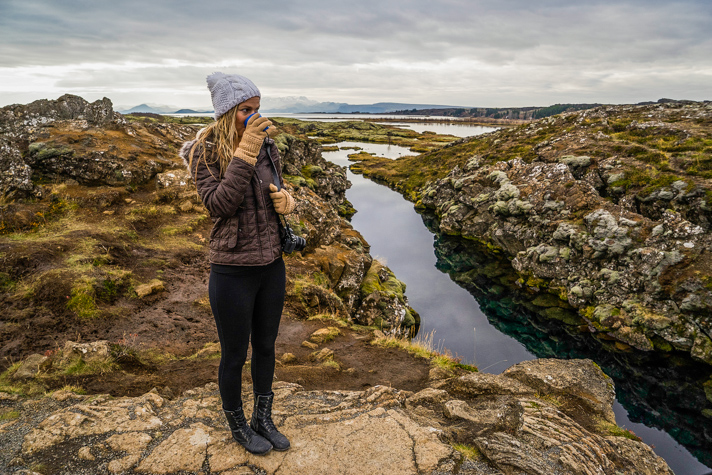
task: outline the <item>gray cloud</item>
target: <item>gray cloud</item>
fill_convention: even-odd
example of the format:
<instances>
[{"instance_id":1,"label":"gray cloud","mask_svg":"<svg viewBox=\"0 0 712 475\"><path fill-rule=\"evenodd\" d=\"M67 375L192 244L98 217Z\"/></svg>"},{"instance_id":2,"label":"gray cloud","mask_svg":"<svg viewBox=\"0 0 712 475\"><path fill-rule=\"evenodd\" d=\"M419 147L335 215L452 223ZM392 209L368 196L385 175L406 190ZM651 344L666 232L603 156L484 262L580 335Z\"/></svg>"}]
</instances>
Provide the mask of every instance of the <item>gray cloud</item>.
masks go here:
<instances>
[{"instance_id":1,"label":"gray cloud","mask_svg":"<svg viewBox=\"0 0 712 475\"><path fill-rule=\"evenodd\" d=\"M312 99L355 102L400 101L492 106L540 104L571 101L630 102L667 96L712 99L712 33L712 1L597 0L582 4L555 0L477 1L366 1L355 3L316 1L235 2L145 1L102 2L79 0L11 0L0 3L0 105L28 97L47 97L67 91L84 95L104 94L119 102L158 102L154 97L179 100L181 105L192 106L208 103L203 93L205 75L215 70L237 71L252 77L265 93L308 96Z\"/></svg>"}]
</instances>

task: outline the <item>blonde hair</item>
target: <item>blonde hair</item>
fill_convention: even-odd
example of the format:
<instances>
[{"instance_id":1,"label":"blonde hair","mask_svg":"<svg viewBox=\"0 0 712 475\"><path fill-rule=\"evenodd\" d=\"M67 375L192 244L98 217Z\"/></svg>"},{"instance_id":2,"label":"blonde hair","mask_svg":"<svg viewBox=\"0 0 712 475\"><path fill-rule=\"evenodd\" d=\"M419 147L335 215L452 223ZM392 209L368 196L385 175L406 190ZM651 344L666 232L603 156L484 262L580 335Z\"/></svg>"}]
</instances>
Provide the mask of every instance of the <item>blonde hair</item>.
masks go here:
<instances>
[{"instance_id":1,"label":"blonde hair","mask_svg":"<svg viewBox=\"0 0 712 475\"><path fill-rule=\"evenodd\" d=\"M209 165L215 164L217 161L221 179L224 174L232 158L239 141L238 133L236 125L236 117L238 108L236 105L220 117L220 118L197 133L195 142L190 149L189 158L189 166L192 171L195 157L195 150L200 145L200 153L197 159L204 162L206 166L212 175ZM208 162L207 142L211 142L215 148L215 153L210 155L214 157Z\"/></svg>"}]
</instances>

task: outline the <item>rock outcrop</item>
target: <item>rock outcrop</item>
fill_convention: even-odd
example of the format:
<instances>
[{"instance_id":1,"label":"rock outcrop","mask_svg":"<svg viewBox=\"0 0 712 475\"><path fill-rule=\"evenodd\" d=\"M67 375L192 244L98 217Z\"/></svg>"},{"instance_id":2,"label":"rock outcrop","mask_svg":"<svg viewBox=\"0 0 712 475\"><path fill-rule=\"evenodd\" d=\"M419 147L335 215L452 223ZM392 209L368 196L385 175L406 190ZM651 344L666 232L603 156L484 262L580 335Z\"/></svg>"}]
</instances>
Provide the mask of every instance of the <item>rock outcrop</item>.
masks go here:
<instances>
[{"instance_id":1,"label":"rock outcrop","mask_svg":"<svg viewBox=\"0 0 712 475\"><path fill-rule=\"evenodd\" d=\"M391 162L366 161L358 165L367 175L387 182L439 218L439 232L476 240L507 257L521 278L519 284L540 293L540 311L569 325L587 325L592 333L600 333L642 351L684 352L696 359L712 365L712 323L708 317L712 307L712 218L711 151L712 104L670 102L652 105L605 107L543 119L531 124L462 141L430 155ZM453 165L444 178L416 183L417 173L405 172L430 163L434 170L444 162ZM391 173L403 169L400 176Z\"/></svg>"},{"instance_id":2,"label":"rock outcrop","mask_svg":"<svg viewBox=\"0 0 712 475\"><path fill-rule=\"evenodd\" d=\"M520 277L503 253L494 253L483 243L461 237L439 233L437 220L425 214L424 220L429 229L436 234L435 249L438 269L449 274L452 280L472 294L491 325L523 344L529 352L540 358L555 358L570 359L591 358L615 381L618 401L628 413L629 420L665 431L703 463L712 466L712 427L701 423L712 417L712 392L705 393L705 384L712 384L710 366L678 353L671 357L670 353L637 350L600 332L591 334L587 325L572 325L564 322L576 322L577 315L569 305L552 294L544 293L534 286L536 279L528 279L529 285L522 286L519 282Z\"/></svg>"},{"instance_id":3,"label":"rock outcrop","mask_svg":"<svg viewBox=\"0 0 712 475\"><path fill-rule=\"evenodd\" d=\"M17 401L2 394L0 405L14 407L17 418L0 426L2 436L0 461L11 474L41 466L44 473L67 474L90 473L315 474L349 473L430 474L564 473L573 474L672 474L665 462L631 434L616 428L611 409L614 393L610 379L590 361L537 360L516 365L500 376L476 373L431 380L430 386L416 393L380 386L364 391L306 391L297 384L276 382L274 416L277 426L293 441L288 452L272 452L265 456L252 456L233 441L224 420L215 383L186 392L177 399L167 399L152 391L140 397L115 399L105 396L81 396L61 389L49 397ZM250 408L251 388L245 388L245 405Z\"/></svg>"},{"instance_id":4,"label":"rock outcrop","mask_svg":"<svg viewBox=\"0 0 712 475\"><path fill-rule=\"evenodd\" d=\"M337 209L343 205L346 199L345 192L351 186L346 177L346 172L344 168L327 161L321 155L322 147L318 142L301 140L283 132L276 139L284 163L283 170L285 179L297 187L306 186L310 188L322 198Z\"/></svg>"},{"instance_id":5,"label":"rock outcrop","mask_svg":"<svg viewBox=\"0 0 712 475\"><path fill-rule=\"evenodd\" d=\"M72 180L85 185L134 185L146 183L158 173L174 166L170 149L194 132L194 128L174 124L129 122L120 114L115 112L108 97L90 104L80 97L67 94L55 100L39 100L27 105L12 105L0 108L0 168L3 172L0 178L0 194L20 197L39 196L43 191L36 185L40 179L64 181Z\"/></svg>"}]
</instances>

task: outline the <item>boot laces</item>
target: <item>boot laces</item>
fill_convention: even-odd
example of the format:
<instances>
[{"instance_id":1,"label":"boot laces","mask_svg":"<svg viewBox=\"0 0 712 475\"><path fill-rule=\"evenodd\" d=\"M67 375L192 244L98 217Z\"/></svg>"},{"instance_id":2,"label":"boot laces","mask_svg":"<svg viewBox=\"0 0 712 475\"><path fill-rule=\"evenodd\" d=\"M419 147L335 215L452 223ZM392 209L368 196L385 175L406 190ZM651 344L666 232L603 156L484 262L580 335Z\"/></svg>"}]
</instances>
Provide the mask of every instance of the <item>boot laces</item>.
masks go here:
<instances>
[{"instance_id":1,"label":"boot laces","mask_svg":"<svg viewBox=\"0 0 712 475\"><path fill-rule=\"evenodd\" d=\"M273 422L271 417L269 408L267 407L260 411L259 416L259 422L268 432L272 432L277 430Z\"/></svg>"}]
</instances>

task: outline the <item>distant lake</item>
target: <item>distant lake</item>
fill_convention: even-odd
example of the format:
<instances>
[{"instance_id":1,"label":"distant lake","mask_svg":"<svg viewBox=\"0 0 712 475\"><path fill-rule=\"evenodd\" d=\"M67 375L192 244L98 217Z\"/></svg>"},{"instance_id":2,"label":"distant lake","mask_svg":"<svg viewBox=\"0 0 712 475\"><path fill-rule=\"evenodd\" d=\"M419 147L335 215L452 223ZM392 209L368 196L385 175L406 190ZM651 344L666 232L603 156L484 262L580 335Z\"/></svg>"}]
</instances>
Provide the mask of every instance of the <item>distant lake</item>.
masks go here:
<instances>
[{"instance_id":1,"label":"distant lake","mask_svg":"<svg viewBox=\"0 0 712 475\"><path fill-rule=\"evenodd\" d=\"M467 137L495 131L497 127L473 125L458 118L435 116L386 115L377 114L304 114L274 113L266 112L263 116L274 118L289 118L307 121L330 122L339 122L369 119L375 119L390 120L386 122L375 122L384 125L390 125L419 132L429 131L441 134L447 134L459 137ZM213 113L199 113L195 114L163 114L168 116L183 117L187 116L200 117L213 116ZM393 120L404 121L418 120L420 122L392 122Z\"/></svg>"},{"instance_id":2,"label":"distant lake","mask_svg":"<svg viewBox=\"0 0 712 475\"><path fill-rule=\"evenodd\" d=\"M425 120L459 122L465 121L461 118L438 116L419 116L407 115L385 114L360 114L316 113L291 113L269 112L261 113L266 117L280 117L311 121L321 121L328 122L347 121L368 119L407 120ZM214 115L213 113L187 113L185 114L162 114L167 116L182 117L190 116L197 117L210 117Z\"/></svg>"},{"instance_id":3,"label":"distant lake","mask_svg":"<svg viewBox=\"0 0 712 475\"><path fill-rule=\"evenodd\" d=\"M419 122L415 123L411 122L406 123L402 122L375 122L380 124L397 126L397 127L414 130L419 133L426 131L430 131L439 134L447 134L459 137L466 137L479 135L497 130L496 127L472 125L468 123L460 123L457 121L452 121L449 123L431 123Z\"/></svg>"}]
</instances>

